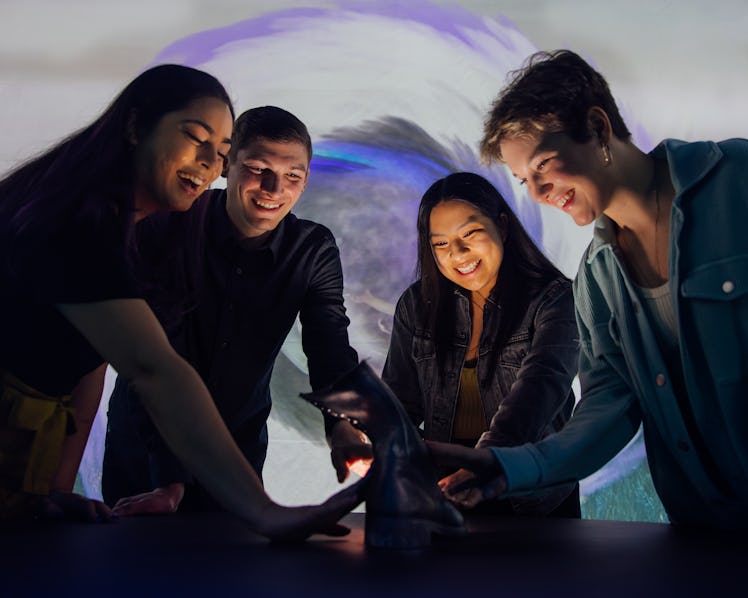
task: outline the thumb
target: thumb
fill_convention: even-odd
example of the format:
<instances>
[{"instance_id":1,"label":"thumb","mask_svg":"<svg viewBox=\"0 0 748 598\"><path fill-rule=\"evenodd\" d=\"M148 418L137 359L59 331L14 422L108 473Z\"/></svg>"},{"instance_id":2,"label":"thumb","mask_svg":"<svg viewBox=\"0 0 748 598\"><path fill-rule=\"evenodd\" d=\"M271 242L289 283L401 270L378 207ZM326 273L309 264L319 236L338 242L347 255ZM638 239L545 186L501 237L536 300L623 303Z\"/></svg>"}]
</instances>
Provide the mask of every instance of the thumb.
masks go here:
<instances>
[{"instance_id":1,"label":"thumb","mask_svg":"<svg viewBox=\"0 0 748 598\"><path fill-rule=\"evenodd\" d=\"M339 461L335 466L338 482L341 483L345 481L349 475L349 471L347 465L345 461Z\"/></svg>"},{"instance_id":2,"label":"thumb","mask_svg":"<svg viewBox=\"0 0 748 598\"><path fill-rule=\"evenodd\" d=\"M349 472L345 457L340 450L334 449L331 452L331 460L336 473L338 482L341 483L347 479Z\"/></svg>"},{"instance_id":3,"label":"thumb","mask_svg":"<svg viewBox=\"0 0 748 598\"><path fill-rule=\"evenodd\" d=\"M318 533L333 537L341 537L350 534L351 529L347 527L338 523L333 524L333 525L326 527L318 532Z\"/></svg>"}]
</instances>

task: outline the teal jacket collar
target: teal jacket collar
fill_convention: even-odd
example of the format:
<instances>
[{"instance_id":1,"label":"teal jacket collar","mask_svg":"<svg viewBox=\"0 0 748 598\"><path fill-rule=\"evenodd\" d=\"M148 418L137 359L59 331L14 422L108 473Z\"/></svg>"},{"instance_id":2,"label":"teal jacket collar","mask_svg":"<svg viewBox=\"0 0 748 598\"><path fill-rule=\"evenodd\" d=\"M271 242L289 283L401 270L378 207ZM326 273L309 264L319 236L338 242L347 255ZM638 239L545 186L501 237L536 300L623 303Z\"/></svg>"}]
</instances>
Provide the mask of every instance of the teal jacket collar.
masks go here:
<instances>
[{"instance_id":1,"label":"teal jacket collar","mask_svg":"<svg viewBox=\"0 0 748 598\"><path fill-rule=\"evenodd\" d=\"M683 195L704 178L722 157L722 151L714 141L687 142L675 139L665 139L648 154L658 158L665 157L669 165L671 178L675 189L675 204L679 205ZM593 236L587 255L587 262L591 263L599 251L606 247L616 246L615 225L607 216L603 215L595 220Z\"/></svg>"}]
</instances>

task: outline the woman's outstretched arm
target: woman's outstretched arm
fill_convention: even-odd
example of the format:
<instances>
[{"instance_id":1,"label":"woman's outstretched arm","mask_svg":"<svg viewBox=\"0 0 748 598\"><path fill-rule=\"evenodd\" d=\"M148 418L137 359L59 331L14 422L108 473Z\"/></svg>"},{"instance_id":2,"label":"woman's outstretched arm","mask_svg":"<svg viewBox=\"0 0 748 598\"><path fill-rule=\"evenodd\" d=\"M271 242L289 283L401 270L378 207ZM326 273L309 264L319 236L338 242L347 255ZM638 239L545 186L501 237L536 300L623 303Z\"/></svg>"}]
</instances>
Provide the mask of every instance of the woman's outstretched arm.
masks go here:
<instances>
[{"instance_id":1,"label":"woman's outstretched arm","mask_svg":"<svg viewBox=\"0 0 748 598\"><path fill-rule=\"evenodd\" d=\"M142 299L115 299L101 302L59 305L58 309L91 343L94 347L137 391L158 430L171 449L225 508L244 519L254 531L275 539L291 538L296 539L332 528L337 520L360 502L359 488L346 489L322 505L292 509L279 506L267 496L256 474L234 442L200 376L172 348L163 330L147 304Z\"/></svg>"}]
</instances>

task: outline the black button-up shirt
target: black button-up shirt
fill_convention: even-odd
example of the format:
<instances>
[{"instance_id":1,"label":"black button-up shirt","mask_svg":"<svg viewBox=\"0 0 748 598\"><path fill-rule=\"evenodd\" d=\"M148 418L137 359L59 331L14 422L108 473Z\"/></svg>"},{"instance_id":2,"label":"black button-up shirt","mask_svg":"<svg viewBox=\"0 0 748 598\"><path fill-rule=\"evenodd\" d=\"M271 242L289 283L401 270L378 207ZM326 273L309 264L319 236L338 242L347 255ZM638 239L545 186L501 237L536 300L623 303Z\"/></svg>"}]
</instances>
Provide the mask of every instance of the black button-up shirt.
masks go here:
<instances>
[{"instance_id":1,"label":"black button-up shirt","mask_svg":"<svg viewBox=\"0 0 748 598\"><path fill-rule=\"evenodd\" d=\"M343 300L343 278L339 252L332 233L322 225L288 214L271 234L260 242L240 237L226 213L226 190L212 190L203 195L188 212L161 215L145 220L139 232L142 260L155 265L148 274L154 289L168 287L168 292L153 293L151 303L178 351L192 364L206 383L223 418L245 455L260 473L267 445L266 421L271 408L270 380L274 362L288 333L299 315L303 350L307 359L311 388L323 388L357 364L357 353L349 346L348 323ZM162 442L150 443L151 480L158 486L184 479Z\"/></svg>"}]
</instances>

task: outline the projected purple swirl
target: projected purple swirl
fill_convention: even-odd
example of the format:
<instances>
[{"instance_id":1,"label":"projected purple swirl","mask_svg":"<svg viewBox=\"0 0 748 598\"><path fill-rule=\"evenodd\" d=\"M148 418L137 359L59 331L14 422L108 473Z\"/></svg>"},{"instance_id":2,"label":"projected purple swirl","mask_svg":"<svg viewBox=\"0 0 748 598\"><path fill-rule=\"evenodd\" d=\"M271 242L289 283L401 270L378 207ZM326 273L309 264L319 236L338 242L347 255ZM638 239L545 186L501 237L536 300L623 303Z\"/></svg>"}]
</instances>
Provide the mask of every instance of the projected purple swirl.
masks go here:
<instances>
[{"instance_id":1,"label":"projected purple swirl","mask_svg":"<svg viewBox=\"0 0 748 598\"><path fill-rule=\"evenodd\" d=\"M415 227L417 205L424 190L436 179L458 169L480 172L499 188L537 242L563 271L572 277L591 231L577 228L564 214L537 206L517 187L503 167L481 165L476 154L484 113L509 72L537 49L505 18L483 19L461 8L436 5L425 1L364 3L340 1L336 9L287 9L180 39L163 50L153 62L177 62L207 69L227 85L239 112L253 106L273 104L290 110L307 123L316 145L308 188L294 212L330 226L338 240L343 261L352 344L376 368L381 368L387 348L395 299L413 279L416 240ZM275 423L296 430L304 439L321 440L320 426L309 425L307 406L296 399L307 365L296 330L284 347L273 385ZM635 443L616 465L609 466L588 481L584 491L591 492L622 476L642 460L641 443ZM645 135L628 117L639 143L648 145Z\"/></svg>"}]
</instances>

